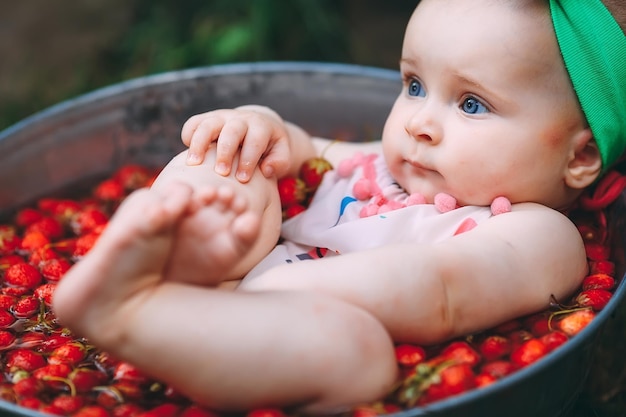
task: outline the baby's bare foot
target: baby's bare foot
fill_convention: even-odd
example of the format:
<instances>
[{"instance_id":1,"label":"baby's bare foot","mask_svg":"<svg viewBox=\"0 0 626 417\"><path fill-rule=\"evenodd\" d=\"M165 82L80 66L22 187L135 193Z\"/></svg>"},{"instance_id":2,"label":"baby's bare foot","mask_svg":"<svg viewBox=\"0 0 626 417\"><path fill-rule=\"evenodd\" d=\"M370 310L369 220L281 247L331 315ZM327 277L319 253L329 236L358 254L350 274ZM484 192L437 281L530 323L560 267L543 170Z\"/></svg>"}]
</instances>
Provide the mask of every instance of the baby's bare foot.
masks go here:
<instances>
[{"instance_id":1,"label":"baby's bare foot","mask_svg":"<svg viewBox=\"0 0 626 417\"><path fill-rule=\"evenodd\" d=\"M261 227L259 214L251 210L245 197L236 193L233 189L227 186L222 186L216 189L209 187L196 190L196 200L201 207L193 214L184 219L177 231L173 250L166 268L165 277L168 280L201 285L216 285L228 279L238 278L235 272L240 261L256 241Z\"/></svg>"},{"instance_id":2,"label":"baby's bare foot","mask_svg":"<svg viewBox=\"0 0 626 417\"><path fill-rule=\"evenodd\" d=\"M162 278L163 270L172 247L172 242L177 228L183 218L191 213L197 208L192 189L187 185L180 183L172 183L161 191L142 189L133 193L123 202L90 252L70 269L57 286L54 297L54 311L61 322L79 334L93 319L100 323L105 318L111 318L121 305L138 293L158 283Z\"/></svg>"}]
</instances>

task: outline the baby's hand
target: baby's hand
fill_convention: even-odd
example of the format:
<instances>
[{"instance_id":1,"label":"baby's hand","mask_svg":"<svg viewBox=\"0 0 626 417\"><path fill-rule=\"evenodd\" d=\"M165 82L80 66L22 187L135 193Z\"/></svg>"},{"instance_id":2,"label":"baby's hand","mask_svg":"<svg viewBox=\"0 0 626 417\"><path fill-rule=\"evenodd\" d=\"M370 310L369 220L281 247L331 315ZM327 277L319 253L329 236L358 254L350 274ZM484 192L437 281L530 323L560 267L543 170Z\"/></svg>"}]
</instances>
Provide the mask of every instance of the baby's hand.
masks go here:
<instances>
[{"instance_id":1,"label":"baby's hand","mask_svg":"<svg viewBox=\"0 0 626 417\"><path fill-rule=\"evenodd\" d=\"M217 110L193 116L183 126L181 136L183 141L189 148L187 160L187 165L197 165L203 162L206 153L213 142L217 142L215 171L219 174L225 176L230 174L235 156L239 151L239 161L236 170L236 178L243 183L249 181L255 168L258 164L264 176L269 177L274 175L281 177L289 168L290 152L288 132L284 122L276 113L268 108L260 106L244 106L236 109L229 109Z\"/></svg>"}]
</instances>

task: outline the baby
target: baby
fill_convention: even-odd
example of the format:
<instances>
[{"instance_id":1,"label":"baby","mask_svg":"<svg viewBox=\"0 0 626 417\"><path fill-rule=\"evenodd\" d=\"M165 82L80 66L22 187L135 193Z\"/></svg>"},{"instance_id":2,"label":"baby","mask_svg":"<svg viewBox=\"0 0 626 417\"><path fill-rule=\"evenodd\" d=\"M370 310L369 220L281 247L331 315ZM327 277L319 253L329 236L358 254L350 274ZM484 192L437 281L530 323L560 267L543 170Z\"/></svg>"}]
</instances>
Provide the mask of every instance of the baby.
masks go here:
<instances>
[{"instance_id":1,"label":"baby","mask_svg":"<svg viewBox=\"0 0 626 417\"><path fill-rule=\"evenodd\" d=\"M624 151L626 44L621 28L601 1L563 1L421 0L407 25L400 63L403 86L385 125L380 143L335 143L313 138L261 105L213 111L192 117L183 127L182 140L190 147L167 165L150 189L136 191L125 200L90 253L67 273L55 291L54 310L61 322L102 349L169 383L199 404L230 411L269 406L295 406L311 411L326 411L384 397L397 379L394 342L430 344L483 329L547 307L552 296L562 300L576 289L587 272L584 247L578 231L566 215L583 191L598 179ZM284 223L282 236L287 242L275 247L281 235L281 211L276 179L295 174L303 162L321 152L338 170L327 174L309 210ZM441 213L433 203L441 193L454 197L459 208ZM494 216L488 206L500 196L513 203L510 211ZM365 178L375 192L356 196L356 183ZM367 211L381 201L391 202L388 210ZM624 8L618 1L611 8L615 16L623 16Z\"/></svg>"}]
</instances>

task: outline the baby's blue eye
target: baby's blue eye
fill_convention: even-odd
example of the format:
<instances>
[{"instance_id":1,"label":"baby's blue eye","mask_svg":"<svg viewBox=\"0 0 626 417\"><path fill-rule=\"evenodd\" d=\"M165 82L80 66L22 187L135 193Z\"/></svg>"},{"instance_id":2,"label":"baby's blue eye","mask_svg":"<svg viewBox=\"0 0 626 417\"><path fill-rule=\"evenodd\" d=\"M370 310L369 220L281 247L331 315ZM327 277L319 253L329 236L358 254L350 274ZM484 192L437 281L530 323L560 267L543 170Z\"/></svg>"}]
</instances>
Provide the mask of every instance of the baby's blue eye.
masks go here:
<instances>
[{"instance_id":1,"label":"baby's blue eye","mask_svg":"<svg viewBox=\"0 0 626 417\"><path fill-rule=\"evenodd\" d=\"M480 114L489 112L489 109L478 100L472 97L468 97L463 100L462 107L463 111L469 114Z\"/></svg>"},{"instance_id":2,"label":"baby's blue eye","mask_svg":"<svg viewBox=\"0 0 626 417\"><path fill-rule=\"evenodd\" d=\"M420 82L414 79L411 79L409 83L408 88L408 92L409 96L421 97L425 97L425 92Z\"/></svg>"}]
</instances>

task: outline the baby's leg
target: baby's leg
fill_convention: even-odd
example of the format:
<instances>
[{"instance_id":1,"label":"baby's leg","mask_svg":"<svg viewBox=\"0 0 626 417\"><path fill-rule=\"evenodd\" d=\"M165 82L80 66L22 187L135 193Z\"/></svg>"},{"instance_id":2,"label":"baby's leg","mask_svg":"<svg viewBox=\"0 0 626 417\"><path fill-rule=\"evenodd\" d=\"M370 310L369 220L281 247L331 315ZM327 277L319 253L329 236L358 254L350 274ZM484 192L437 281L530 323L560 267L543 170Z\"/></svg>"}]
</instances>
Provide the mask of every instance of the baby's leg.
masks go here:
<instances>
[{"instance_id":1,"label":"baby's leg","mask_svg":"<svg viewBox=\"0 0 626 417\"><path fill-rule=\"evenodd\" d=\"M203 285L216 285L224 281L241 278L272 249L278 240L282 218L276 181L265 178L257 169L248 184L242 184L232 176L224 177L214 172L214 153L209 153L201 166L186 166L186 151L173 159L163 170L151 188L158 191L173 181L183 182L195 189L204 188L214 188L217 196L213 203L202 208L182 221L176 232L176 237L165 273L167 280Z\"/></svg>"},{"instance_id":2,"label":"baby's leg","mask_svg":"<svg viewBox=\"0 0 626 417\"><path fill-rule=\"evenodd\" d=\"M172 247L174 234L181 221L198 209L200 205L210 204L217 196L211 190L195 192L188 184L172 183L158 191L143 189L134 192L123 202L90 252L70 269L57 286L54 296L54 311L63 324L72 326L73 331L80 333L85 324L99 316L108 317L110 312L133 296L146 288L154 286L163 280L163 272Z\"/></svg>"}]
</instances>

